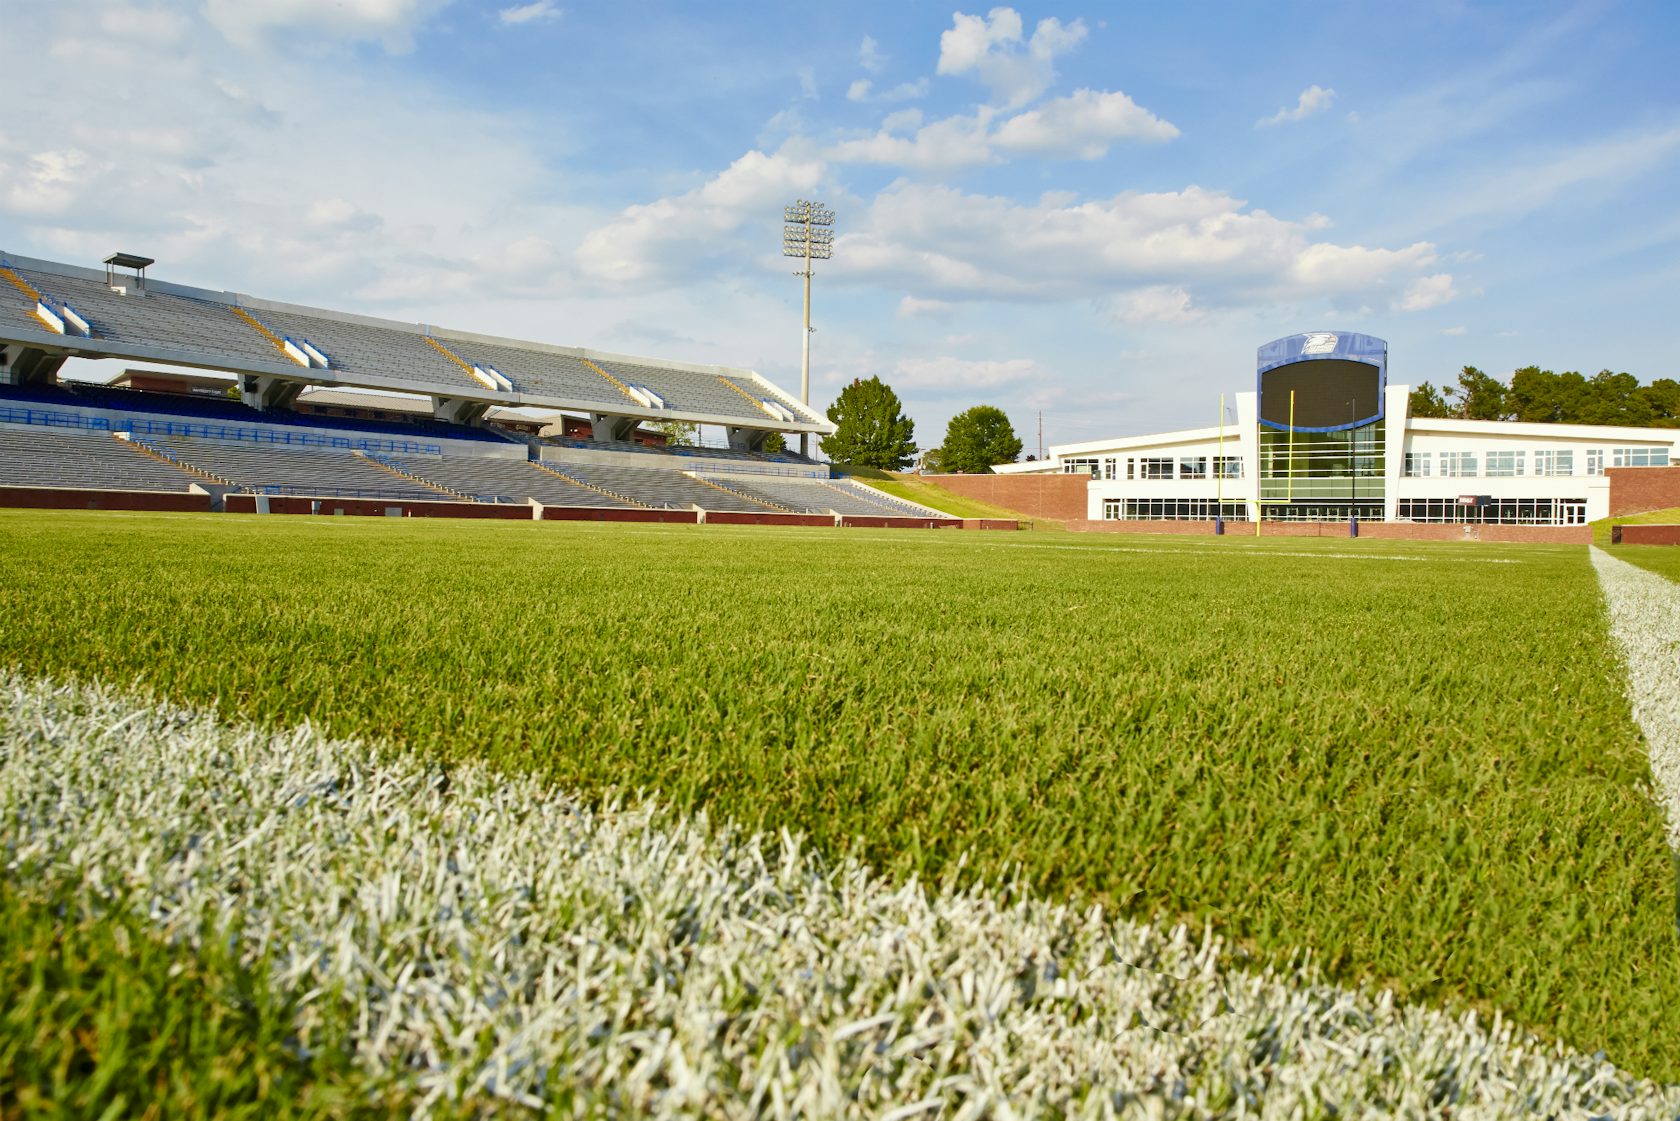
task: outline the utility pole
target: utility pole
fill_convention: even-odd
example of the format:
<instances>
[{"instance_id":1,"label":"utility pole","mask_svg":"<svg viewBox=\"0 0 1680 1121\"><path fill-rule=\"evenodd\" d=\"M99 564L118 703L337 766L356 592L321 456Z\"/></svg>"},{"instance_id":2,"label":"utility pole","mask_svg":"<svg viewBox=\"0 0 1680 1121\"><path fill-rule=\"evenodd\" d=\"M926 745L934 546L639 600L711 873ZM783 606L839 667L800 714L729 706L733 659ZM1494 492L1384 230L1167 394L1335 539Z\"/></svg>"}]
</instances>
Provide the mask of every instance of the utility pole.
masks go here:
<instances>
[{"instance_id":1,"label":"utility pole","mask_svg":"<svg viewBox=\"0 0 1680 1121\"><path fill-rule=\"evenodd\" d=\"M1044 459L1043 420L1042 410L1039 410L1037 415L1038 445L1038 458L1041 463Z\"/></svg>"},{"instance_id":2,"label":"utility pole","mask_svg":"<svg viewBox=\"0 0 1680 1121\"><path fill-rule=\"evenodd\" d=\"M832 254L832 227L835 215L821 203L801 199L784 209L783 255L787 257L803 258L804 270L793 274L804 278L804 308L803 315L801 400L808 410L810 403L809 392L810 360L812 260L817 259L830 259ZM809 433L800 433L800 455L809 456Z\"/></svg>"}]
</instances>

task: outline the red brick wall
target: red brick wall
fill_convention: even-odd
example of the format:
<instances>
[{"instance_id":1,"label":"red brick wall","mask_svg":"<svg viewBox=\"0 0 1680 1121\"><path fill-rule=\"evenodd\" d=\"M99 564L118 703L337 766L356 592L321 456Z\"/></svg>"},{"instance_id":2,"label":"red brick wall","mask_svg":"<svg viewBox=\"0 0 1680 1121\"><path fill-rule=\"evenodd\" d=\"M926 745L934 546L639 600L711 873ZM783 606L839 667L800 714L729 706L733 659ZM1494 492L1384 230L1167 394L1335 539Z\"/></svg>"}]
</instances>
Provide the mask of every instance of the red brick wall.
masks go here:
<instances>
[{"instance_id":1,"label":"red brick wall","mask_svg":"<svg viewBox=\"0 0 1680 1121\"><path fill-rule=\"evenodd\" d=\"M1609 514L1613 517L1671 508L1680 506L1680 465L1665 467L1637 467L1607 468L1605 473L1610 482Z\"/></svg>"},{"instance_id":2,"label":"red brick wall","mask_svg":"<svg viewBox=\"0 0 1680 1121\"><path fill-rule=\"evenodd\" d=\"M341 510L345 516L385 516L388 507L400 507L404 517L435 517L516 520L532 520L532 508L527 505L473 503L469 502L390 500L328 497L317 499L301 496L268 496L269 513L309 515L314 511L314 503L318 501L320 514L331 516ZM229 494L224 498L224 510L233 513L255 513L257 495Z\"/></svg>"},{"instance_id":3,"label":"red brick wall","mask_svg":"<svg viewBox=\"0 0 1680 1121\"><path fill-rule=\"evenodd\" d=\"M806 514L757 513L740 511L707 511L706 524L727 525L768 525L830 527L835 525L834 515Z\"/></svg>"},{"instance_id":4,"label":"red brick wall","mask_svg":"<svg viewBox=\"0 0 1680 1121\"><path fill-rule=\"evenodd\" d=\"M652 522L664 523L697 524L699 517L696 510L574 507L566 506L544 506L543 511L543 520L563 521Z\"/></svg>"},{"instance_id":5,"label":"red brick wall","mask_svg":"<svg viewBox=\"0 0 1680 1121\"><path fill-rule=\"evenodd\" d=\"M1613 541L1623 544L1658 545L1680 545L1680 525L1648 524L1631 524L1612 527Z\"/></svg>"},{"instance_id":6,"label":"red brick wall","mask_svg":"<svg viewBox=\"0 0 1680 1121\"><path fill-rule=\"evenodd\" d=\"M961 522L953 519L919 518L911 517L854 515L843 515L840 523L843 528L961 528Z\"/></svg>"},{"instance_id":7,"label":"red brick wall","mask_svg":"<svg viewBox=\"0 0 1680 1121\"><path fill-rule=\"evenodd\" d=\"M1477 540L1487 542L1527 543L1590 543L1592 534L1589 526L1453 525L1441 524L1360 522L1360 538L1399 540ZM1115 521L1069 521L1067 528L1074 531L1197 535L1212 535L1214 523L1210 521ZM1268 522L1263 524L1261 535L1269 537L1348 537L1347 522ZM1227 536L1254 536L1253 522L1226 522Z\"/></svg>"},{"instance_id":8,"label":"red brick wall","mask_svg":"<svg viewBox=\"0 0 1680 1121\"><path fill-rule=\"evenodd\" d=\"M1018 512L1027 517L1066 521L1085 518L1088 508L1087 494L1090 478L1087 474L1009 475L982 474L978 475L924 475L919 478L963 497L985 502Z\"/></svg>"},{"instance_id":9,"label":"red brick wall","mask_svg":"<svg viewBox=\"0 0 1680 1121\"><path fill-rule=\"evenodd\" d=\"M1016 531L1021 528L1020 523L1014 520L1002 519L962 519L962 528L966 530L999 530Z\"/></svg>"},{"instance_id":10,"label":"red brick wall","mask_svg":"<svg viewBox=\"0 0 1680 1121\"><path fill-rule=\"evenodd\" d=\"M212 508L210 495L170 492L107 491L97 490L21 487L0 487L0 506L22 508L183 511L206 512Z\"/></svg>"}]
</instances>

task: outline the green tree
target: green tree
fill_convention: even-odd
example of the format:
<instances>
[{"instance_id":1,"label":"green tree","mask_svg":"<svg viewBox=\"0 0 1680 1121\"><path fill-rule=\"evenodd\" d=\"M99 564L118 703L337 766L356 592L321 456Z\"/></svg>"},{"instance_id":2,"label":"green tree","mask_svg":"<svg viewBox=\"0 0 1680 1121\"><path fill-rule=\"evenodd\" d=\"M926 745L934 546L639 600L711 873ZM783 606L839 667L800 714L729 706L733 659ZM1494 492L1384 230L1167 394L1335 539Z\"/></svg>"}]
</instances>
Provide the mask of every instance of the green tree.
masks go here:
<instances>
[{"instance_id":1,"label":"green tree","mask_svg":"<svg viewBox=\"0 0 1680 1121\"><path fill-rule=\"evenodd\" d=\"M1463 419L1486 420L1509 420L1511 416L1507 399L1510 390L1504 383L1472 366L1466 366L1460 371L1458 387L1445 387L1444 394L1456 402L1452 414Z\"/></svg>"},{"instance_id":2,"label":"green tree","mask_svg":"<svg viewBox=\"0 0 1680 1121\"><path fill-rule=\"evenodd\" d=\"M1643 389L1643 394L1651 409L1653 425L1671 427L1680 427L1680 382L1675 379L1657 379Z\"/></svg>"},{"instance_id":3,"label":"green tree","mask_svg":"<svg viewBox=\"0 0 1680 1121\"><path fill-rule=\"evenodd\" d=\"M647 424L645 428L664 435L668 446L693 446L697 438L699 424L692 422L668 421L660 421Z\"/></svg>"},{"instance_id":4,"label":"green tree","mask_svg":"<svg viewBox=\"0 0 1680 1121\"><path fill-rule=\"evenodd\" d=\"M1437 389L1430 382L1426 381L1411 390L1409 402L1410 413L1413 417L1428 418L1441 418L1451 415L1450 407Z\"/></svg>"},{"instance_id":5,"label":"green tree","mask_svg":"<svg viewBox=\"0 0 1680 1121\"><path fill-rule=\"evenodd\" d=\"M763 452L768 453L777 453L786 451L787 443L784 434L779 432L772 432L767 435L763 445Z\"/></svg>"},{"instance_id":6,"label":"green tree","mask_svg":"<svg viewBox=\"0 0 1680 1121\"><path fill-rule=\"evenodd\" d=\"M821 439L821 449L836 463L898 471L911 463L916 449L913 437L914 422L904 415L900 400L894 391L876 376L865 380L856 379L842 390L835 402L827 410L827 418L836 425L836 433Z\"/></svg>"},{"instance_id":7,"label":"green tree","mask_svg":"<svg viewBox=\"0 0 1680 1121\"><path fill-rule=\"evenodd\" d=\"M977 405L952 418L940 451L940 468L947 472L971 474L988 473L995 464L1014 462L1019 456L1023 446L1005 413L994 406Z\"/></svg>"}]
</instances>

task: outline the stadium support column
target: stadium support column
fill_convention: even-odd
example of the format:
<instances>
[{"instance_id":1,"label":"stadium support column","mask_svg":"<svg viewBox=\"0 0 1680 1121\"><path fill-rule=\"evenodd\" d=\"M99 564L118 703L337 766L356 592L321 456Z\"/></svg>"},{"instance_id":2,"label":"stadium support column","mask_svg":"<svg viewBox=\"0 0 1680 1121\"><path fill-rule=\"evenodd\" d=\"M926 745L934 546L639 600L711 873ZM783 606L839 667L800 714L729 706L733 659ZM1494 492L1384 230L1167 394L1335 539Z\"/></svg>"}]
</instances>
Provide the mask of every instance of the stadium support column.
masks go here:
<instances>
[{"instance_id":1,"label":"stadium support column","mask_svg":"<svg viewBox=\"0 0 1680 1121\"><path fill-rule=\"evenodd\" d=\"M810 405L809 388L810 360L812 263L814 259L829 259L832 255L832 227L835 215L821 203L801 199L784 209L783 255L787 257L802 258L804 269L794 274L804 279L802 350L801 402L808 410ZM809 433L800 433L800 455L809 455Z\"/></svg>"}]
</instances>

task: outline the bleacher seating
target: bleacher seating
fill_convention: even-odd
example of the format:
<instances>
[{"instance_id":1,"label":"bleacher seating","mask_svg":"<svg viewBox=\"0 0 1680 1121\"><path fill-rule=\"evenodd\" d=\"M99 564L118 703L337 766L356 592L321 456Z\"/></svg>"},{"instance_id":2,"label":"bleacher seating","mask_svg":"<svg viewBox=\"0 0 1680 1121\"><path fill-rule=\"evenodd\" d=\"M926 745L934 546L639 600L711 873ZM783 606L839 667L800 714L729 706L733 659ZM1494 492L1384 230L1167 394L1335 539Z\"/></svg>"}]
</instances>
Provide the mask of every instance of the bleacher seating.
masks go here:
<instances>
[{"instance_id":1,"label":"bleacher seating","mask_svg":"<svg viewBox=\"0 0 1680 1121\"><path fill-rule=\"evenodd\" d=\"M252 306L244 310L276 335L311 343L330 359L333 369L354 373L389 374L397 371L414 380L472 390L474 396L484 393L484 386L448 358L428 344L423 333L311 315L301 312Z\"/></svg>"},{"instance_id":2,"label":"bleacher seating","mask_svg":"<svg viewBox=\"0 0 1680 1121\"><path fill-rule=\"evenodd\" d=\"M706 484L680 471L666 467L650 468L592 463L546 462L548 467L577 480L656 508L687 508L698 506L709 509L762 513L775 509L772 504L743 497Z\"/></svg>"},{"instance_id":3,"label":"bleacher seating","mask_svg":"<svg viewBox=\"0 0 1680 1121\"><path fill-rule=\"evenodd\" d=\"M420 483L387 472L365 457L352 452L293 448L285 446L233 443L169 436L136 440L179 462L226 480L238 488L254 493L431 500L449 500L452 496Z\"/></svg>"},{"instance_id":4,"label":"bleacher seating","mask_svg":"<svg viewBox=\"0 0 1680 1121\"><path fill-rule=\"evenodd\" d=\"M798 512L833 512L844 515L863 516L930 517L928 511L879 492L866 490L847 482L776 476L720 477L718 482L735 490L773 502Z\"/></svg>"},{"instance_id":5,"label":"bleacher seating","mask_svg":"<svg viewBox=\"0 0 1680 1121\"><path fill-rule=\"evenodd\" d=\"M0 404L13 400L41 404L105 409L130 417L153 417L211 421L227 424L273 425L402 440L436 438L498 443L525 443L520 437L487 427L452 424L425 417L408 420L375 420L300 413L286 409L257 410L231 398L165 393L78 382L34 386L0 386Z\"/></svg>"},{"instance_id":6,"label":"bleacher seating","mask_svg":"<svg viewBox=\"0 0 1680 1121\"><path fill-rule=\"evenodd\" d=\"M269 343L222 305L157 291L120 296L101 281L29 271L14 267L13 271L40 292L69 302L90 322L96 338L166 346L194 356L217 356L237 362L254 360L264 362L284 361ZM46 329L33 313L33 304L9 283L0 289L0 318L9 324L22 324L37 330Z\"/></svg>"},{"instance_id":7,"label":"bleacher seating","mask_svg":"<svg viewBox=\"0 0 1680 1121\"><path fill-rule=\"evenodd\" d=\"M524 460L465 456L419 457L375 456L380 461L479 501L488 502L524 502L532 498L544 505L623 508L630 505L537 467Z\"/></svg>"},{"instance_id":8,"label":"bleacher seating","mask_svg":"<svg viewBox=\"0 0 1680 1121\"><path fill-rule=\"evenodd\" d=\"M0 426L0 485L111 490L185 492L194 480L186 473L107 433L93 433L55 429Z\"/></svg>"},{"instance_id":9,"label":"bleacher seating","mask_svg":"<svg viewBox=\"0 0 1680 1121\"><path fill-rule=\"evenodd\" d=\"M452 337L440 333L438 340L469 364L492 367L510 379L520 391L585 401L627 401L612 384L578 358L535 348L526 348Z\"/></svg>"}]
</instances>

